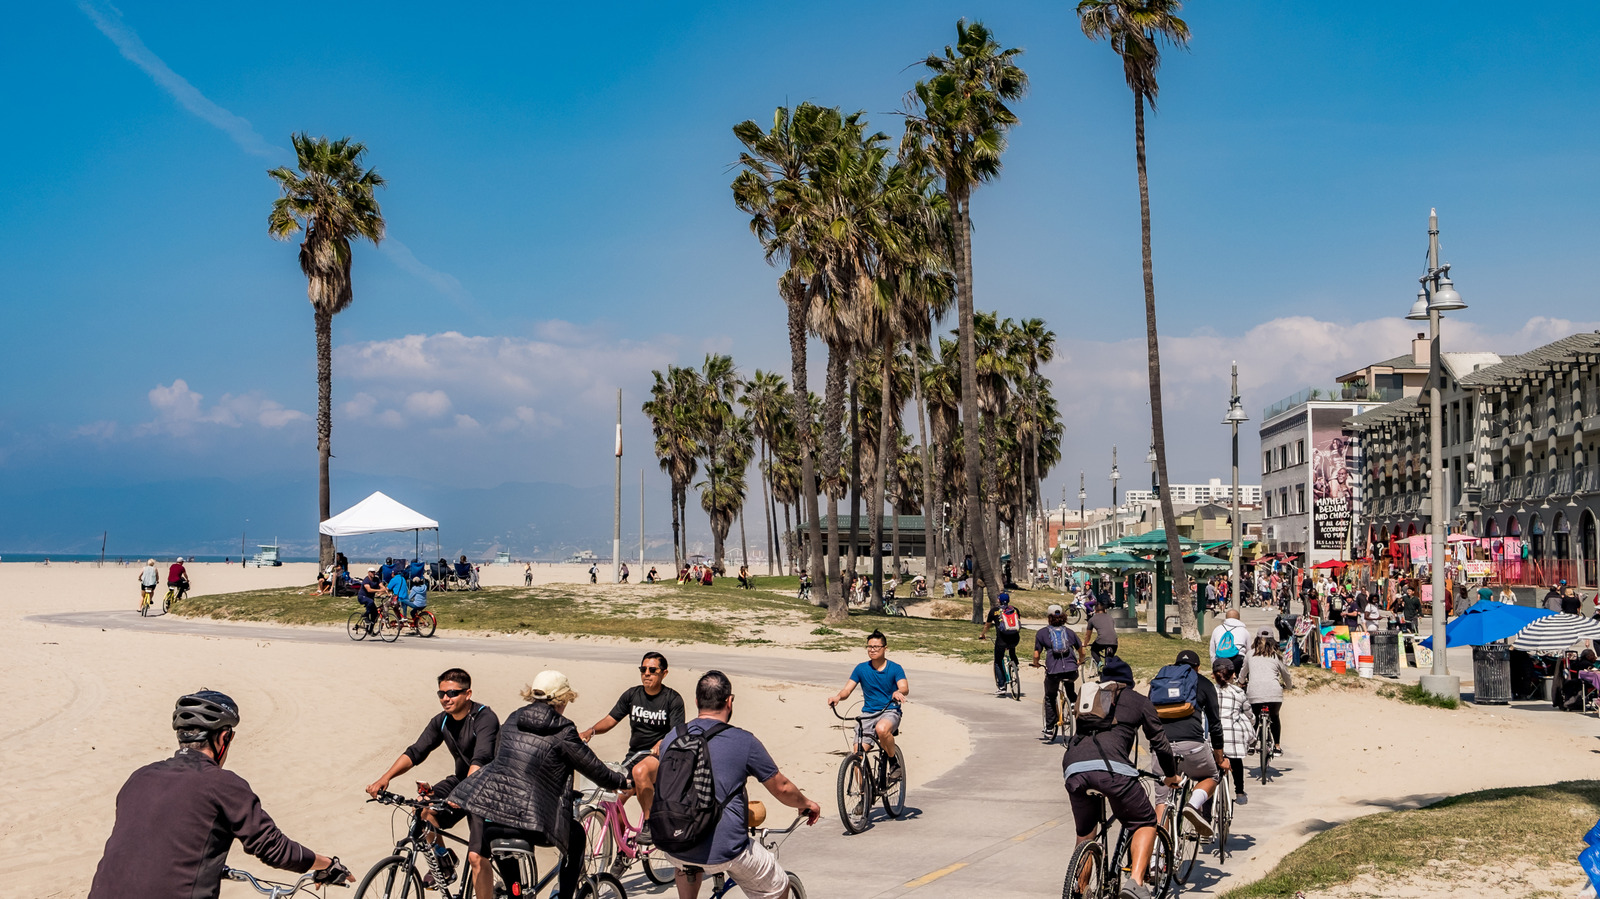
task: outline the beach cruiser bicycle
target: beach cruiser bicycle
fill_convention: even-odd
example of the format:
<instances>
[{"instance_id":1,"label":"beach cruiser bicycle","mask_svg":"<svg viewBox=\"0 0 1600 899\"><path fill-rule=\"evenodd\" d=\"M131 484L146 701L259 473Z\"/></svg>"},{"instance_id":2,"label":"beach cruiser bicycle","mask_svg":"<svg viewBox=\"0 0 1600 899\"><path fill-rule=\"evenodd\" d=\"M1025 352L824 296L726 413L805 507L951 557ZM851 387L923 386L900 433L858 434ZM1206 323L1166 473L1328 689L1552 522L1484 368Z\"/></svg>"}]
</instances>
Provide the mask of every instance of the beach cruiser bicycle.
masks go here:
<instances>
[{"instance_id":1,"label":"beach cruiser bicycle","mask_svg":"<svg viewBox=\"0 0 1600 899\"><path fill-rule=\"evenodd\" d=\"M1184 775L1166 808L1164 819L1159 824L1173 850L1178 883L1188 883L1198 863L1199 848L1203 840L1181 810L1188 806L1194 787L1194 782ZM1219 864L1225 857L1225 849L1228 832L1232 819L1231 777L1228 772L1222 772L1213 798L1211 822L1218 845Z\"/></svg>"},{"instance_id":2,"label":"beach cruiser bicycle","mask_svg":"<svg viewBox=\"0 0 1600 899\"><path fill-rule=\"evenodd\" d=\"M446 840L459 844L464 854L466 841L425 821L420 812L445 808L442 802L410 799L382 790L377 797L367 800L406 809L410 822L405 835L396 843L394 853L376 863L359 884L354 899L424 899L424 890L436 891L441 899L470 899L474 896L472 868L458 863L456 851L446 848ZM489 842L496 897L538 897L554 883L560 872L559 860L541 878L532 845L522 839L494 839ZM626 893L612 874L589 874L580 881L576 899L626 899ZM459 871L461 876L456 890L450 889Z\"/></svg>"},{"instance_id":3,"label":"beach cruiser bicycle","mask_svg":"<svg viewBox=\"0 0 1600 899\"><path fill-rule=\"evenodd\" d=\"M659 886L674 883L675 867L664 853L651 843L639 844L638 838L645 825L642 816L638 824L634 824L616 793L596 787L582 795L577 816L585 836L585 871L591 874L607 873L619 878L634 864L640 865L651 882ZM626 773L620 764L610 763L609 767L620 773Z\"/></svg>"},{"instance_id":4,"label":"beach cruiser bicycle","mask_svg":"<svg viewBox=\"0 0 1600 899\"><path fill-rule=\"evenodd\" d=\"M292 884L261 880L247 872L239 869L224 867L223 878L249 884L260 893L272 899L285 899L304 891L307 895L315 897L322 895L312 890L328 884L347 887L346 881L350 878L350 873L335 856L329 867L320 871L309 871Z\"/></svg>"},{"instance_id":5,"label":"beach cruiser bicycle","mask_svg":"<svg viewBox=\"0 0 1600 899\"><path fill-rule=\"evenodd\" d=\"M1271 780L1270 761L1277 751L1270 724L1270 711L1267 705L1258 703L1253 708L1256 714L1256 724L1257 728L1256 739L1259 762L1259 780L1264 785Z\"/></svg>"},{"instance_id":6,"label":"beach cruiser bicycle","mask_svg":"<svg viewBox=\"0 0 1600 899\"><path fill-rule=\"evenodd\" d=\"M848 834L858 834L872 826L871 811L876 801L890 818L899 818L904 814L906 799L906 774L903 752L897 743L894 755L897 768L892 774L889 769L889 757L878 744L875 734L863 733L862 721L875 716L845 716L834 706L831 711L840 719L852 723L852 727L844 728L850 751L841 763L837 779L837 800L843 822Z\"/></svg>"},{"instance_id":7,"label":"beach cruiser bicycle","mask_svg":"<svg viewBox=\"0 0 1600 899\"><path fill-rule=\"evenodd\" d=\"M1088 794L1099 798L1096 832L1093 838L1078 845L1072 855L1063 885L1062 899L1117 899L1121 891L1123 876L1132 870L1131 844L1132 832L1122 827L1115 845L1110 841L1109 830L1110 817L1104 795L1092 789ZM1174 892L1174 852L1167 829L1158 826L1144 883L1153 899L1168 899ZM1163 779L1156 775L1141 771L1139 776L1159 783Z\"/></svg>"},{"instance_id":8,"label":"beach cruiser bicycle","mask_svg":"<svg viewBox=\"0 0 1600 899\"><path fill-rule=\"evenodd\" d=\"M783 842L805 819L803 812L788 827L781 830L753 827L749 829L751 838L758 841L776 857ZM724 873L712 874L712 888L710 899L723 899L737 884L732 877ZM798 875L792 872L787 872L789 899L807 899L806 891ZM691 866L685 868L686 872L695 873L701 870Z\"/></svg>"},{"instance_id":9,"label":"beach cruiser bicycle","mask_svg":"<svg viewBox=\"0 0 1600 899\"><path fill-rule=\"evenodd\" d=\"M190 583L186 577L177 584L169 584L165 597L163 609L164 612L174 604L185 599L190 588Z\"/></svg>"},{"instance_id":10,"label":"beach cruiser bicycle","mask_svg":"<svg viewBox=\"0 0 1600 899\"><path fill-rule=\"evenodd\" d=\"M1005 694L1014 700L1020 702L1022 695L1019 666L1017 659L1013 657L1013 653L1007 653L1004 663L1004 670L1006 682L1003 688Z\"/></svg>"},{"instance_id":11,"label":"beach cruiser bicycle","mask_svg":"<svg viewBox=\"0 0 1600 899\"><path fill-rule=\"evenodd\" d=\"M385 630L392 628L396 639L409 629L414 635L423 638L432 637L436 631L437 621L433 612L427 609L412 611L410 607L402 608L397 598L391 597L380 606L380 616L386 619L384 624Z\"/></svg>"},{"instance_id":12,"label":"beach cruiser bicycle","mask_svg":"<svg viewBox=\"0 0 1600 899\"><path fill-rule=\"evenodd\" d=\"M154 591L147 594L142 593L139 611L141 617L147 617L151 614L156 601ZM161 600L159 614L165 615L169 611L173 601L173 594L170 589L165 597Z\"/></svg>"},{"instance_id":13,"label":"beach cruiser bicycle","mask_svg":"<svg viewBox=\"0 0 1600 899\"><path fill-rule=\"evenodd\" d=\"M1048 745L1056 742L1059 737L1063 743L1070 743L1075 734L1076 718L1076 705L1069 697L1066 682L1058 686L1055 701L1055 724L1044 729L1047 736L1044 742ZM1044 668L1043 663L1033 662L1029 667Z\"/></svg>"}]
</instances>

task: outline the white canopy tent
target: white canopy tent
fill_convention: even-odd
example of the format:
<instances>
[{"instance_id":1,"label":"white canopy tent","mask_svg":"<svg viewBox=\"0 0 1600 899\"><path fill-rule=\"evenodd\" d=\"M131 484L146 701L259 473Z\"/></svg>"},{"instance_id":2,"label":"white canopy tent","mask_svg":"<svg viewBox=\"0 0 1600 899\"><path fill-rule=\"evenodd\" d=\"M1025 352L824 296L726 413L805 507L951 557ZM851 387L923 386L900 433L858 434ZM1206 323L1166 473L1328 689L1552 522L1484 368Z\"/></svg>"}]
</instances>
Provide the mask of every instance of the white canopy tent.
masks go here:
<instances>
[{"instance_id":1,"label":"white canopy tent","mask_svg":"<svg viewBox=\"0 0 1600 899\"><path fill-rule=\"evenodd\" d=\"M318 532L337 538L341 537L375 533L417 531L419 543L421 530L433 530L437 533L440 523L415 511L380 492L375 492L361 502L321 523Z\"/></svg>"}]
</instances>

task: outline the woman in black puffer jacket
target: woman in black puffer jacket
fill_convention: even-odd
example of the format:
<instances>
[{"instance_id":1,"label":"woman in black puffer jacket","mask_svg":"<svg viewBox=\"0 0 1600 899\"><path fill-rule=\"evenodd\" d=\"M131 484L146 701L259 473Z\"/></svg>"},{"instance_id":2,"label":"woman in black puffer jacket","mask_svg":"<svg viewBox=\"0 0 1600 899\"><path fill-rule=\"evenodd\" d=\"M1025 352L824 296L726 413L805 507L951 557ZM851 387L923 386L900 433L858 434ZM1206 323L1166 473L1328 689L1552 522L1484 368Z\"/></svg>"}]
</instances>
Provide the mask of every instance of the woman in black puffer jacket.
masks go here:
<instances>
[{"instance_id":1,"label":"woman in black puffer jacket","mask_svg":"<svg viewBox=\"0 0 1600 899\"><path fill-rule=\"evenodd\" d=\"M602 787L621 790L630 785L627 777L612 770L581 741L574 723L562 715L567 705L577 698L565 675L546 669L521 694L530 703L510 714L499 729L495 758L456 787L449 801L485 818L487 839L514 838L527 840L530 844L557 847L564 855L559 880L560 896L573 897L583 868L584 837L573 813L572 776L575 770Z\"/></svg>"}]
</instances>

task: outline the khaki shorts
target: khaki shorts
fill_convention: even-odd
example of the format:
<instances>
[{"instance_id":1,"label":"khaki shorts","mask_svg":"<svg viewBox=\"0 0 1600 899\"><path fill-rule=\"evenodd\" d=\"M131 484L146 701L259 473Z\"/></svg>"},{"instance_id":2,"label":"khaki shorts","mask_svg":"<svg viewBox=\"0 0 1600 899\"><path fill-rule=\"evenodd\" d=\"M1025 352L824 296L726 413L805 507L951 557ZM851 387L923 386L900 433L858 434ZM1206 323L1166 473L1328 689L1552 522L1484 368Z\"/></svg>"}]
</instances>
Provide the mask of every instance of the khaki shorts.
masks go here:
<instances>
[{"instance_id":1,"label":"khaki shorts","mask_svg":"<svg viewBox=\"0 0 1600 899\"><path fill-rule=\"evenodd\" d=\"M776 856L757 841L752 839L743 852L730 862L714 865L695 865L667 856L677 868L698 867L708 874L727 873L749 899L784 899L788 889L788 876L778 863Z\"/></svg>"},{"instance_id":2,"label":"khaki shorts","mask_svg":"<svg viewBox=\"0 0 1600 899\"><path fill-rule=\"evenodd\" d=\"M1203 780L1219 778L1219 772L1212 747L1208 742L1181 741L1172 744L1172 748L1177 760L1178 772L1197 784ZM1162 784L1156 788L1156 802L1163 805L1171 803L1175 790Z\"/></svg>"}]
</instances>

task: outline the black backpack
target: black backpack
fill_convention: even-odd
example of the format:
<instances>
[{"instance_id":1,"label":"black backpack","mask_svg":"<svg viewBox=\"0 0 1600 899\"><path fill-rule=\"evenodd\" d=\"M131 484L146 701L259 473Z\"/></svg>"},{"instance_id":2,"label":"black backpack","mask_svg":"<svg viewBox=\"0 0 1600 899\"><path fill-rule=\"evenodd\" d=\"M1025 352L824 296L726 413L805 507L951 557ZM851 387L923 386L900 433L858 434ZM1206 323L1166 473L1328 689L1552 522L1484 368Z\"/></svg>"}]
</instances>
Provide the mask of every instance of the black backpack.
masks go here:
<instances>
[{"instance_id":1,"label":"black backpack","mask_svg":"<svg viewBox=\"0 0 1600 899\"><path fill-rule=\"evenodd\" d=\"M719 723L700 732L691 731L686 727L662 750L655 786L656 793L647 822L656 845L668 852L686 852L709 838L729 801L744 792L744 785L719 801L715 794L715 784L709 752L709 741L731 727L726 723Z\"/></svg>"}]
</instances>

